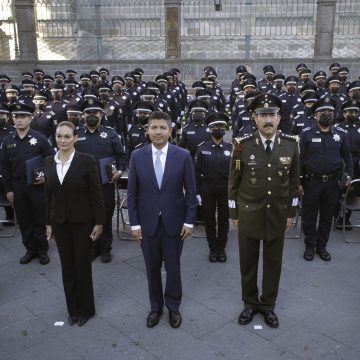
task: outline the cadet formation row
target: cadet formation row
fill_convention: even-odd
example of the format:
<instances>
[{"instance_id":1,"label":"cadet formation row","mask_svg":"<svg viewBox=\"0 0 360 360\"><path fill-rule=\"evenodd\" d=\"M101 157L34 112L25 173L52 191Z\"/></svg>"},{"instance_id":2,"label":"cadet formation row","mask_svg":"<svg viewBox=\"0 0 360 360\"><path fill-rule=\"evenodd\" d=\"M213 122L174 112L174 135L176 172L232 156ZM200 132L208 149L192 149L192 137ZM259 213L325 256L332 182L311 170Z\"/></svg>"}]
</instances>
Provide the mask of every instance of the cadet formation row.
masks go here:
<instances>
[{"instance_id":1,"label":"cadet formation row","mask_svg":"<svg viewBox=\"0 0 360 360\"><path fill-rule=\"evenodd\" d=\"M258 310L264 313L266 323L274 327L278 326L278 319L273 312L280 275L284 230L289 228L299 201L302 201L302 217L305 242L304 260L313 261L315 251L324 262L332 259L326 248L333 219L337 214L341 188L347 186L352 178L359 176L360 145L359 115L360 81L347 82L348 69L336 64L331 64L329 77L324 70L316 72L311 79L311 70L300 63L297 67L298 75L285 76L277 73L271 65L264 66L264 79L259 81L242 66L236 68L237 77L233 82L228 102L217 79L216 70L210 66L204 68L204 78L191 84L196 98L190 99L185 84L180 81L180 71L175 68L147 82L142 81L143 70L139 68L122 76L116 75L109 80L109 71L104 68L80 76L80 84L76 80L76 71L56 72L54 77L47 75L40 69L35 69L34 73L24 72L21 86L15 86L7 75L0 75L0 124L2 192L15 210L26 252L19 262L25 265L38 256L41 265L49 263L46 225L43 159L56 153L56 125L69 120L76 128L76 150L94 156L98 163L105 208L105 219L102 234L92 248L92 260L100 255L103 263L111 262L112 221L115 205L115 182L119 180L128 167L133 151L151 145L148 127L149 116L155 112L167 113L171 120L170 142L189 151L193 162L199 218L204 221L209 250L209 262L227 262L225 250L229 225L229 215L239 227L240 263L245 264L249 255L258 257L258 244L250 250L248 239L264 240L270 255L264 266L270 266L268 288L263 289L263 297L259 300L254 278L257 274L257 264L241 265L243 299L246 307L239 317L239 324L247 324ZM232 129L234 145L223 141L226 129ZM5 207L10 226L14 216L11 207ZM349 212L346 216L346 229L351 229ZM297 151L300 136L300 158Z\"/></svg>"}]
</instances>

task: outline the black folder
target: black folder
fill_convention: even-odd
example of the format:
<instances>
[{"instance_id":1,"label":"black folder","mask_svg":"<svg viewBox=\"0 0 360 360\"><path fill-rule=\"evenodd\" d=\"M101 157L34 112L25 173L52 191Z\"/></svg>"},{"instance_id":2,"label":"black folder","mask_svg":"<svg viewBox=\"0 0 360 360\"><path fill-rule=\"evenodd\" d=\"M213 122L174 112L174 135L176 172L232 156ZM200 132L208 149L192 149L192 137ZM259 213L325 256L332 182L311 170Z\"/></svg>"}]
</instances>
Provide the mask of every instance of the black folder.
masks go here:
<instances>
[{"instance_id":1,"label":"black folder","mask_svg":"<svg viewBox=\"0 0 360 360\"><path fill-rule=\"evenodd\" d=\"M33 172L34 170L43 169L44 167L44 159L42 155L39 155L25 161L26 173L27 180L27 184L29 185L33 183Z\"/></svg>"}]
</instances>

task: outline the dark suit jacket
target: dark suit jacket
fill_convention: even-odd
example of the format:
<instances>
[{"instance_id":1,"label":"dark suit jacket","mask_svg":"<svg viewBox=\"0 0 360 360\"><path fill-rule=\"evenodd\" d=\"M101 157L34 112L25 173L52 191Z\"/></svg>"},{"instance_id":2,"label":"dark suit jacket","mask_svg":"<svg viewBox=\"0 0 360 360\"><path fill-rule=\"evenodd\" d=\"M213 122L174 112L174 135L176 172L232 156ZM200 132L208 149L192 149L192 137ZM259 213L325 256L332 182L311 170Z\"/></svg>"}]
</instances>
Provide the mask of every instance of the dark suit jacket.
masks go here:
<instances>
[{"instance_id":1,"label":"dark suit jacket","mask_svg":"<svg viewBox=\"0 0 360 360\"><path fill-rule=\"evenodd\" d=\"M97 163L93 156L75 151L74 157L61 185L56 172L56 163L53 156L47 157L45 161L46 201L46 224L51 224L55 223L60 224L67 222L71 223L88 222L92 222L95 224L104 224L105 218L105 209Z\"/></svg>"},{"instance_id":2,"label":"dark suit jacket","mask_svg":"<svg viewBox=\"0 0 360 360\"><path fill-rule=\"evenodd\" d=\"M196 192L194 171L192 159L188 151L173 145L169 143L163 178L161 188L159 189L156 178L154 169L151 144L134 151L131 157L128 176L128 209L131 226L137 225L141 225L142 232L153 237L157 227L160 211L166 232L170 237L180 233L184 223L194 224L196 216Z\"/></svg>"}]
</instances>

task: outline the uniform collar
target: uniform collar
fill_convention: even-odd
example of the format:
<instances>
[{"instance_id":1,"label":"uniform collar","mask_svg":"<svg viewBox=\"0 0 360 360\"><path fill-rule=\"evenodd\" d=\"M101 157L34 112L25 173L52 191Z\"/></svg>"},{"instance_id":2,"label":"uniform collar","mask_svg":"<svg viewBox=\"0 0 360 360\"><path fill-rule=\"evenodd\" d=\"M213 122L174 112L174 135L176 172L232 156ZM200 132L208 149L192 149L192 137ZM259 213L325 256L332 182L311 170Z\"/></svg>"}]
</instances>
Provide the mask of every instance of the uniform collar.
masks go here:
<instances>
[{"instance_id":1,"label":"uniform collar","mask_svg":"<svg viewBox=\"0 0 360 360\"><path fill-rule=\"evenodd\" d=\"M216 144L212 139L212 147L218 147L222 148L224 146L223 142L224 144L223 138L222 141L218 144Z\"/></svg>"}]
</instances>

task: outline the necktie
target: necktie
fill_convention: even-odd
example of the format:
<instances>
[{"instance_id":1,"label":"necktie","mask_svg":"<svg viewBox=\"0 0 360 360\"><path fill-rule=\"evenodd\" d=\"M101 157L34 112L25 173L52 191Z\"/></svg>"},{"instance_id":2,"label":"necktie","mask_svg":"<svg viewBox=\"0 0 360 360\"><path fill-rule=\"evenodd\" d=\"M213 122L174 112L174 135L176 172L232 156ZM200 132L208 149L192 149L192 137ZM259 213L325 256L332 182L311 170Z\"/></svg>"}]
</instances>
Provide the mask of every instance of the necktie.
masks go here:
<instances>
[{"instance_id":1,"label":"necktie","mask_svg":"<svg viewBox=\"0 0 360 360\"><path fill-rule=\"evenodd\" d=\"M159 188L161 187L161 184L163 176L163 170L160 158L162 151L158 150L157 152L156 150L155 170L155 173L157 181Z\"/></svg>"},{"instance_id":2,"label":"necktie","mask_svg":"<svg viewBox=\"0 0 360 360\"><path fill-rule=\"evenodd\" d=\"M272 150L271 149L271 145L272 141L271 140L267 140L265 141L266 143L266 149L265 149L268 156L270 156Z\"/></svg>"}]
</instances>

